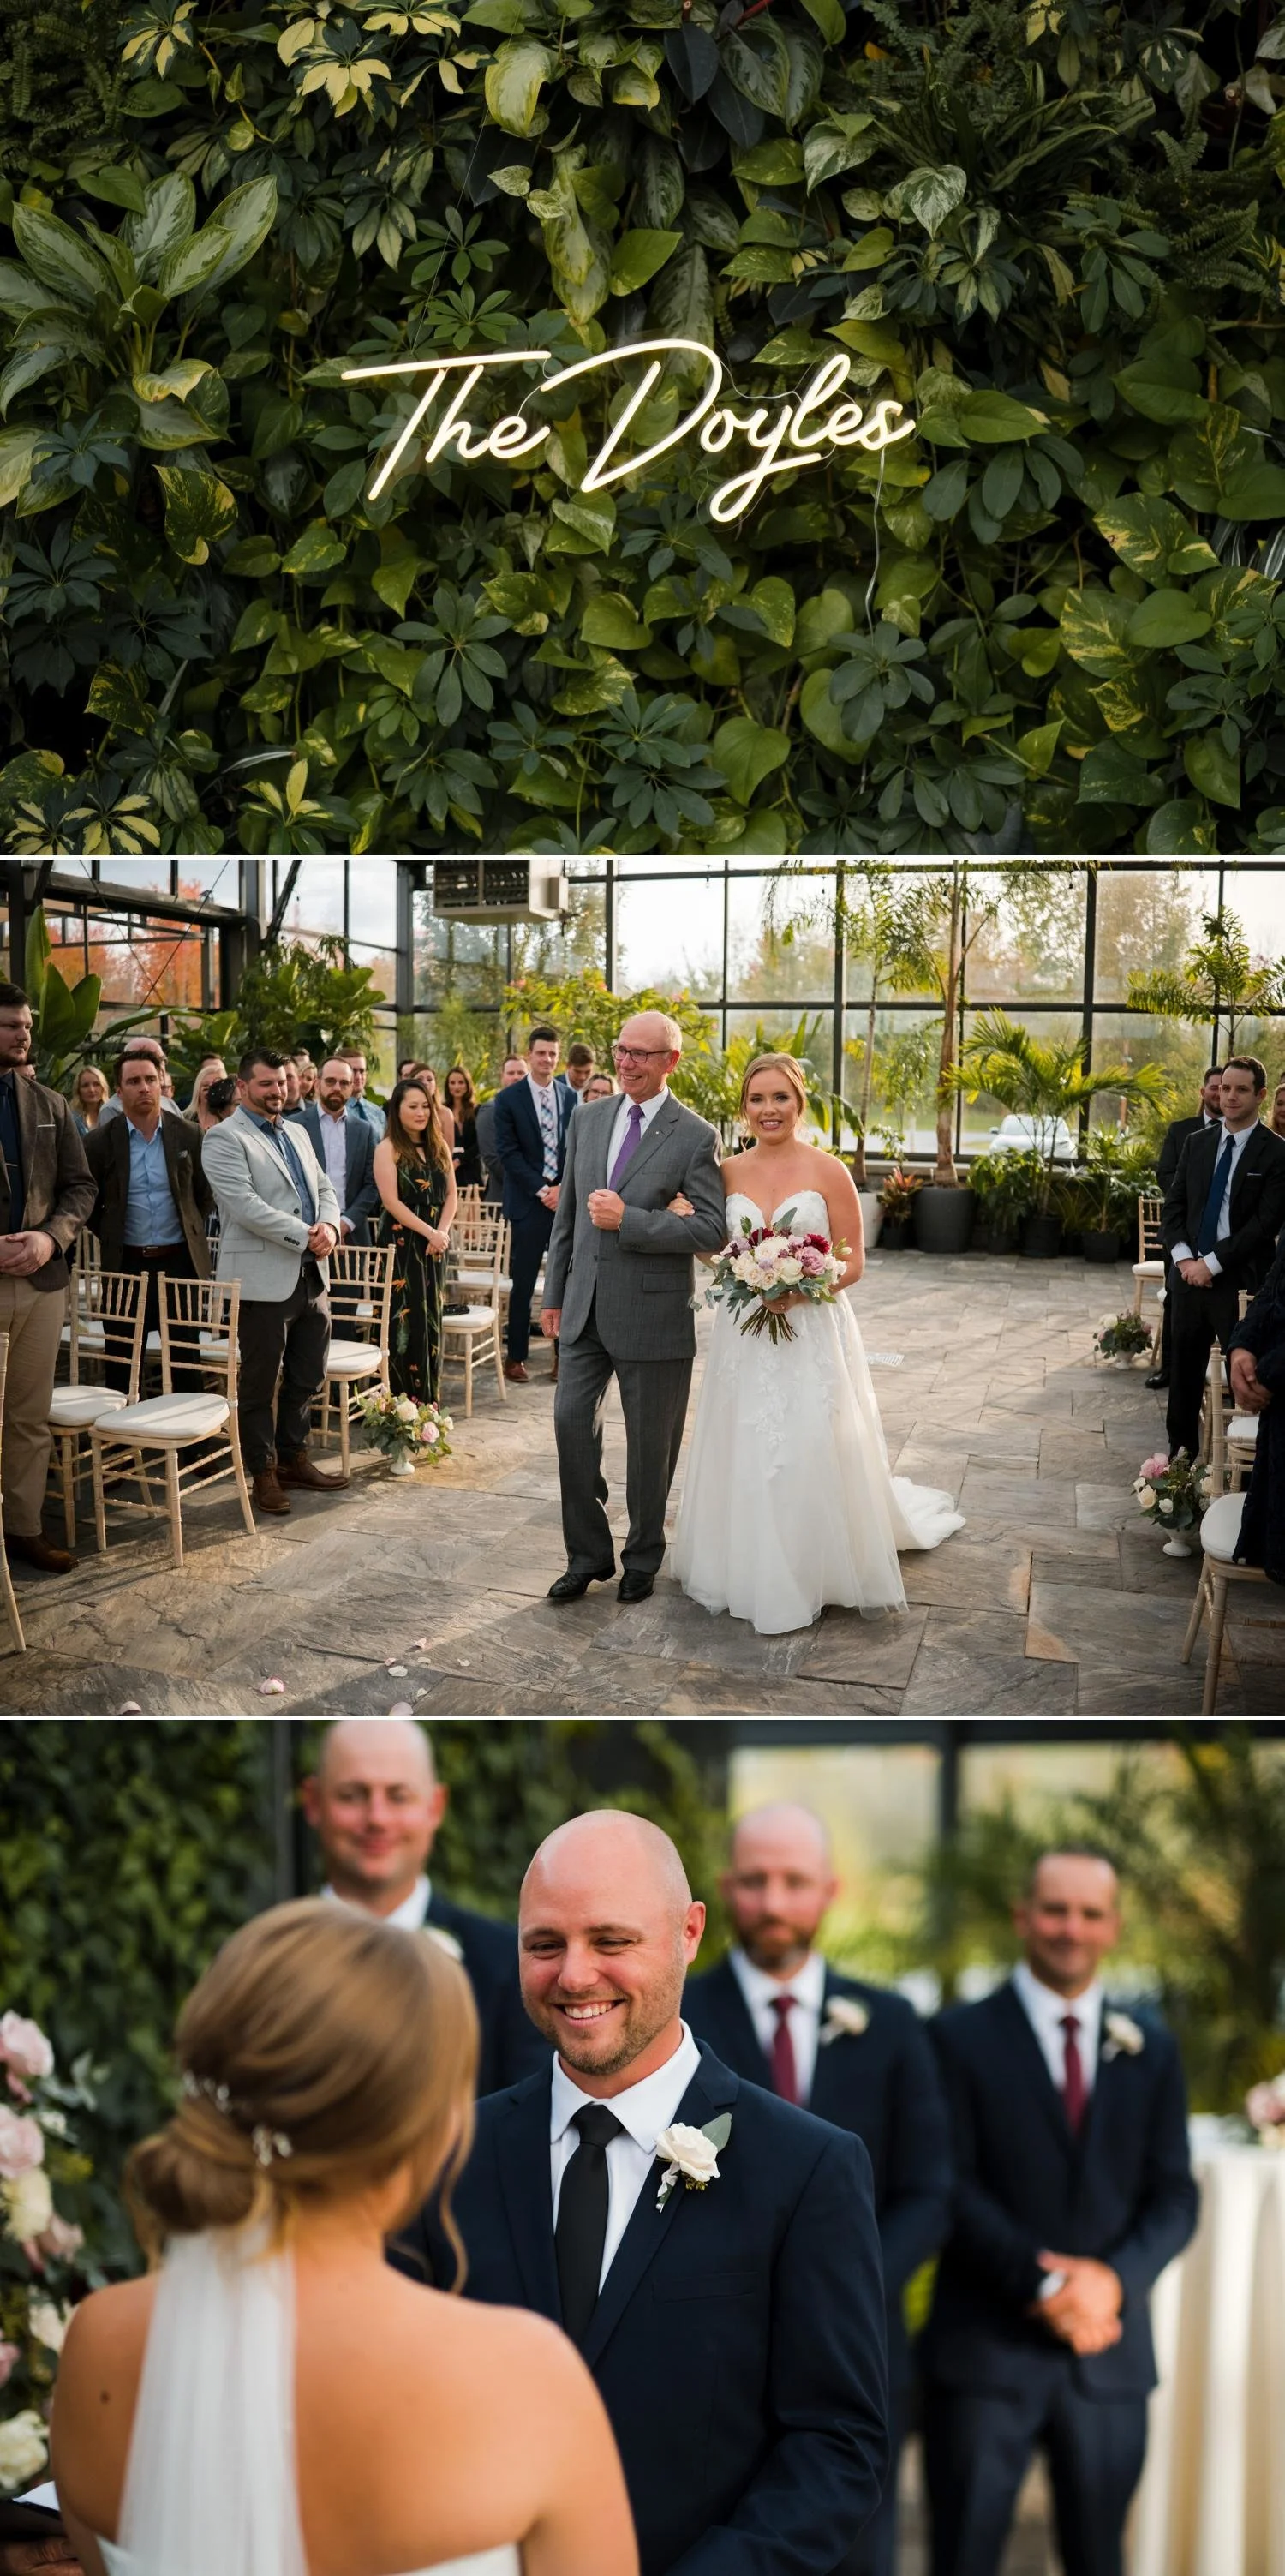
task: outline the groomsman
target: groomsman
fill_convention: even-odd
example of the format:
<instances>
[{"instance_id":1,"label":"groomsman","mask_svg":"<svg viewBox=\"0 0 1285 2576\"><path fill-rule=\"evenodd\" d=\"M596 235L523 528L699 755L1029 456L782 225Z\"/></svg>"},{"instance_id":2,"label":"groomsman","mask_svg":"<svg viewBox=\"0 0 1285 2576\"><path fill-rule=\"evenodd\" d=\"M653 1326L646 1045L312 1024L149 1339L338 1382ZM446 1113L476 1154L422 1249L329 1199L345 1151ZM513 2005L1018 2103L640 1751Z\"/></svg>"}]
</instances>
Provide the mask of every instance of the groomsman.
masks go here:
<instances>
[{"instance_id":1,"label":"groomsman","mask_svg":"<svg viewBox=\"0 0 1285 2576\"><path fill-rule=\"evenodd\" d=\"M871 2159L887 2304L891 2461L879 2510L835 2576L892 2576L896 2556L897 2458L911 2405L912 2363L902 2304L906 2284L943 2242L949 2225L951 2176L947 2114L932 2047L910 2004L883 1989L837 1974L815 1945L823 1918L838 1893L825 1826L804 1806L774 1804L745 1815L735 1829L721 1891L735 1927L738 1942L721 1965L688 1983L684 2007L691 2027L735 2072L860 2138Z\"/></svg>"},{"instance_id":2,"label":"groomsman","mask_svg":"<svg viewBox=\"0 0 1285 2576\"><path fill-rule=\"evenodd\" d=\"M859 2141L739 2080L681 2021L683 1977L698 1948L706 1910L692 1901L677 1850L653 1824L618 1812L577 1816L541 1845L523 1883L520 1907L521 1972L528 2011L558 2052L542 2074L479 2105L474 2151L453 2196L468 2260L466 2296L530 2308L565 2327L595 2377L617 2439L637 2529L642 2576L832 2576L877 2504L886 2469L882 2283L868 2159ZM431 2204L393 2252L402 2267L449 2287L456 2264Z\"/></svg>"},{"instance_id":3,"label":"groomsman","mask_svg":"<svg viewBox=\"0 0 1285 2576\"><path fill-rule=\"evenodd\" d=\"M532 1301L540 1267L549 1246L566 1156L566 1134L577 1096L555 1081L560 1043L556 1030L541 1024L530 1031L526 1078L501 1089L496 1098L492 1148L503 1169L503 1213L511 1226L510 1291L507 1323L505 1377L515 1382L526 1383ZM558 1377L558 1350L554 1343L552 1376Z\"/></svg>"},{"instance_id":4,"label":"groomsman","mask_svg":"<svg viewBox=\"0 0 1285 2576\"><path fill-rule=\"evenodd\" d=\"M487 2094L549 2064L549 2049L526 2017L518 1979L516 1935L510 1926L454 1903L429 1879L427 1866L450 1792L436 1777L429 1738L414 1721L350 1720L333 1724L324 1735L316 1772L302 1784L303 1812L317 1833L328 1870L326 1893L404 1928L437 1934L461 1961L472 1983L482 2031L477 2090Z\"/></svg>"},{"instance_id":5,"label":"groomsman","mask_svg":"<svg viewBox=\"0 0 1285 2576\"><path fill-rule=\"evenodd\" d=\"M927 2379L926 2464L933 2525L932 2576L996 2576L1020 2485L1037 2444L1049 2457L1063 2576L1120 2576L1123 2523L1144 2462L1148 2394L1156 2382L1147 2296L1158 2275L1191 2238L1199 2201L1190 2167L1184 2082L1174 2039L1152 2015L1113 2007L1097 1972L1120 1935L1119 1892L1111 1863L1086 1849L1053 1849L1040 1856L1014 1918L1026 1954L1009 1981L980 2003L945 2011L935 2028L951 2113L957 2175L954 2232L943 2256L923 2351Z\"/></svg>"}]
</instances>

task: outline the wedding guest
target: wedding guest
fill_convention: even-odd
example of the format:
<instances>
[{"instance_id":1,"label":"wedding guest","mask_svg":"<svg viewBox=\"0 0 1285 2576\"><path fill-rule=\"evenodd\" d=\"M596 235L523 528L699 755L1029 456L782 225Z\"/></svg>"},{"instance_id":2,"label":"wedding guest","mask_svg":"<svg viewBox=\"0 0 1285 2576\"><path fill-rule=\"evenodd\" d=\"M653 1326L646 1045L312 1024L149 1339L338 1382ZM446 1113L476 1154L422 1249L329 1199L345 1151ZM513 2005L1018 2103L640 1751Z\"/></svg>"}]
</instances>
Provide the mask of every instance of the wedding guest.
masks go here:
<instances>
[{"instance_id":1,"label":"wedding guest","mask_svg":"<svg viewBox=\"0 0 1285 2576\"><path fill-rule=\"evenodd\" d=\"M606 1810L577 1816L541 1844L522 1884L519 1925L521 1976L528 2012L558 2053L545 2070L479 2104L475 2145L458 2187L457 2220L467 2253L466 2298L531 2308L561 2323L595 2375L619 2444L646 2576L831 2576L876 2508L885 2473L884 2300L868 2158L858 2139L740 2079L681 2020L682 1988L705 1924L671 1840L643 1818ZM444 2284L458 2278L458 2260L431 2205L393 2247L393 2260Z\"/></svg>"},{"instance_id":2,"label":"wedding guest","mask_svg":"<svg viewBox=\"0 0 1285 2576\"><path fill-rule=\"evenodd\" d=\"M1268 1269L1285 1216L1285 1144L1259 1123L1267 1085L1264 1068L1256 1057L1238 1056L1227 1059L1220 1082L1221 1127L1188 1137L1164 1204L1162 1230L1170 1260L1170 1387L1166 1421L1171 1456L1184 1447L1193 1458L1197 1454L1209 1357L1215 1337L1225 1347L1238 1320L1240 1289L1256 1290Z\"/></svg>"},{"instance_id":3,"label":"wedding guest","mask_svg":"<svg viewBox=\"0 0 1285 2576\"><path fill-rule=\"evenodd\" d=\"M1272 1133L1285 1139L1285 1081L1277 1085L1274 1095L1270 1125Z\"/></svg>"},{"instance_id":4,"label":"wedding guest","mask_svg":"<svg viewBox=\"0 0 1285 2576\"><path fill-rule=\"evenodd\" d=\"M1274 1583L1285 1584L1285 1255L1279 1249L1271 1270L1228 1343L1228 1375L1235 1408L1259 1416L1251 1476L1245 1492L1236 1557L1238 1563L1260 1567Z\"/></svg>"},{"instance_id":5,"label":"wedding guest","mask_svg":"<svg viewBox=\"0 0 1285 2576\"><path fill-rule=\"evenodd\" d=\"M397 1077L399 1081L408 1079L413 1077L418 1067L419 1061L416 1057L413 1056L400 1060L397 1066Z\"/></svg>"},{"instance_id":6,"label":"wedding guest","mask_svg":"<svg viewBox=\"0 0 1285 2576\"><path fill-rule=\"evenodd\" d=\"M338 1047L334 1052L349 1064L353 1079L353 1104L357 1112L375 1131L377 1141L384 1134L385 1110L367 1096L368 1064L365 1050L361 1048Z\"/></svg>"},{"instance_id":7,"label":"wedding guest","mask_svg":"<svg viewBox=\"0 0 1285 2576\"><path fill-rule=\"evenodd\" d=\"M1173 1184L1182 1148L1189 1136L1202 1134L1207 1127L1219 1125L1221 1118L1222 1065L1212 1065L1203 1073L1201 1089L1201 1109L1197 1115L1174 1120L1168 1126L1157 1156L1157 1181L1162 1201ZM1155 1366L1145 1379L1147 1387L1158 1390L1169 1385L1169 1351L1171 1267L1166 1256L1166 1296L1162 1305L1158 1341L1155 1347Z\"/></svg>"},{"instance_id":8,"label":"wedding guest","mask_svg":"<svg viewBox=\"0 0 1285 2576\"><path fill-rule=\"evenodd\" d=\"M29 1075L33 1016L24 990L14 983L0 980L0 1329L9 1339L0 1442L0 1490L3 1494L4 1543L8 1557L51 1573L65 1573L77 1563L75 1555L45 1539L41 1525L50 1448L48 1414L61 1342L70 1253L94 1202L94 1184L70 1107L64 1096Z\"/></svg>"},{"instance_id":9,"label":"wedding guest","mask_svg":"<svg viewBox=\"0 0 1285 2576\"><path fill-rule=\"evenodd\" d=\"M562 1087L574 1093L578 1099L584 1096L589 1081L593 1074L596 1062L594 1048L583 1039L572 1040L568 1048L565 1069L557 1078Z\"/></svg>"},{"instance_id":10,"label":"wedding guest","mask_svg":"<svg viewBox=\"0 0 1285 2576\"><path fill-rule=\"evenodd\" d=\"M1025 2470L1039 2445L1050 2461L1060 2560L1066 2576L1121 2576L1123 2523L1144 2462L1148 2395L1156 2381L1147 2296L1159 2274L1192 2237L1199 2200L1189 2160L1185 2088L1175 2041L1153 2014L1114 2009L1098 1972L1120 1936L1120 1890L1111 1862L1086 1848L1053 1848L1040 1855L1013 1916L1025 1955L1010 1980L981 2002L945 2011L934 2026L951 2119L956 2175L953 2232L942 2256L923 2351L927 2387L926 2468L933 2527L932 2576L996 2576Z\"/></svg>"},{"instance_id":11,"label":"wedding guest","mask_svg":"<svg viewBox=\"0 0 1285 2576\"><path fill-rule=\"evenodd\" d=\"M482 2095L502 2088L547 2065L550 2051L524 2010L519 1982L517 1940L512 1926L450 1900L429 1870L434 1846L449 1804L449 1790L437 1775L427 1731L410 1719L338 1721L323 1734L315 1772L301 1785L303 1812L319 1839L327 1876L325 1894L408 1931L428 1930L461 1961L473 1990L481 2030L476 2090Z\"/></svg>"},{"instance_id":12,"label":"wedding guest","mask_svg":"<svg viewBox=\"0 0 1285 2576\"><path fill-rule=\"evenodd\" d=\"M495 1143L495 1123L499 1091L479 1105L476 1122L478 1149L485 1173L484 1198L488 1203L499 1204L503 1196L503 1166ZM526 1079L527 1067L524 1057L512 1055L504 1060L500 1077L500 1092Z\"/></svg>"},{"instance_id":13,"label":"wedding guest","mask_svg":"<svg viewBox=\"0 0 1285 2576\"><path fill-rule=\"evenodd\" d=\"M287 1488L333 1494L343 1489L349 1478L317 1469L307 1452L311 1406L322 1390L330 1331L327 1260L338 1239L340 1208L332 1186L301 1127L284 1121L284 1058L267 1048L252 1048L239 1060L237 1108L202 1143L203 1166L218 1203L221 1220L217 1276L241 1281L239 1427L243 1461L259 1508L277 1517L290 1512Z\"/></svg>"},{"instance_id":14,"label":"wedding guest","mask_svg":"<svg viewBox=\"0 0 1285 2576\"><path fill-rule=\"evenodd\" d=\"M163 1066L160 1075L160 1086L162 1101L176 1102L176 1094L172 1076L167 1066Z\"/></svg>"},{"instance_id":15,"label":"wedding guest","mask_svg":"<svg viewBox=\"0 0 1285 2576\"><path fill-rule=\"evenodd\" d=\"M86 1158L97 1188L88 1223L100 1242L103 1269L142 1277L145 1282L145 1335L159 1331L160 1278L196 1279L210 1276L207 1223L215 1199L202 1167L201 1133L195 1122L163 1118L157 1063L151 1055L128 1046L115 1067L115 1089L123 1114L86 1140ZM103 1372L109 1388L128 1391L130 1367L109 1335ZM201 1386L200 1369L178 1367L174 1384L185 1389Z\"/></svg>"},{"instance_id":16,"label":"wedding guest","mask_svg":"<svg viewBox=\"0 0 1285 2576\"><path fill-rule=\"evenodd\" d=\"M52 2463L70 2537L94 2576L108 2566L140 2576L299 2576L302 2570L434 2569L451 2576L639 2576L620 2464L587 2371L545 2321L483 2313L404 2281L384 2260L384 2238L433 2183L446 2207L471 2131L478 2028L465 1976L435 1944L333 1905L306 1900L274 1909L234 1934L202 1978L179 2019L180 2102L162 2130L133 2151L126 2173L130 2205L151 2270L91 2294L75 2311L60 2362Z\"/></svg>"},{"instance_id":17,"label":"wedding guest","mask_svg":"<svg viewBox=\"0 0 1285 2576\"><path fill-rule=\"evenodd\" d=\"M505 1377L526 1384L532 1297L552 1231L566 1151L566 1132L577 1097L555 1081L560 1043L556 1030L542 1023L530 1031L527 1080L502 1090L496 1102L495 1143L504 1170L503 1211L511 1226L510 1291L507 1323ZM553 1376L556 1382L558 1359L554 1343Z\"/></svg>"},{"instance_id":18,"label":"wedding guest","mask_svg":"<svg viewBox=\"0 0 1285 2576\"><path fill-rule=\"evenodd\" d=\"M331 1181L341 1208L341 1239L361 1248L370 1245L370 1222L377 1216L380 1203L373 1165L378 1143L370 1125L355 1114L351 1098L352 1074L346 1059L332 1056L318 1070L318 1099L300 1106L297 1115Z\"/></svg>"},{"instance_id":19,"label":"wedding guest","mask_svg":"<svg viewBox=\"0 0 1285 2576\"><path fill-rule=\"evenodd\" d=\"M457 1190L449 1151L442 1135L435 1104L421 1080L396 1084L388 1106L387 1130L374 1151L374 1178L383 1207L377 1240L394 1248L388 1380L394 1394L406 1394L422 1402L441 1400L441 1322L445 1257L457 1204Z\"/></svg>"},{"instance_id":20,"label":"wedding guest","mask_svg":"<svg viewBox=\"0 0 1285 2576\"><path fill-rule=\"evenodd\" d=\"M197 1074L187 1115L203 1134L218 1122L210 1107L210 1094L215 1085L228 1079L222 1061L215 1057L203 1063Z\"/></svg>"},{"instance_id":21,"label":"wedding guest","mask_svg":"<svg viewBox=\"0 0 1285 2576\"><path fill-rule=\"evenodd\" d=\"M158 1040L145 1036L129 1038L128 1044L131 1052L149 1054L157 1064L159 1075L164 1076L169 1072L164 1050ZM113 1092L104 1103L100 1111L98 1124L100 1128L122 1114L119 1095ZM180 1117L184 1114L173 1095L172 1083L167 1094L162 1083L162 1114Z\"/></svg>"},{"instance_id":22,"label":"wedding guest","mask_svg":"<svg viewBox=\"0 0 1285 2576\"><path fill-rule=\"evenodd\" d=\"M110 1093L105 1076L97 1066L85 1065L80 1068L73 1085L71 1097L72 1114L78 1131L83 1137L96 1129L102 1108Z\"/></svg>"},{"instance_id":23,"label":"wedding guest","mask_svg":"<svg viewBox=\"0 0 1285 2576\"><path fill-rule=\"evenodd\" d=\"M457 1184L460 1189L481 1186L482 1172L477 1135L477 1104L472 1077L464 1066L457 1064L451 1068L446 1077L446 1105L454 1121L452 1152Z\"/></svg>"},{"instance_id":24,"label":"wedding guest","mask_svg":"<svg viewBox=\"0 0 1285 2576\"><path fill-rule=\"evenodd\" d=\"M421 1084L433 1105L444 1141L453 1161L456 1136L454 1113L442 1097L434 1067L418 1060L409 1079Z\"/></svg>"},{"instance_id":25,"label":"wedding guest","mask_svg":"<svg viewBox=\"0 0 1285 2576\"><path fill-rule=\"evenodd\" d=\"M592 1101L617 1096L617 1084L612 1077L604 1073L593 1072L589 1077L580 1095L582 1103L587 1104Z\"/></svg>"},{"instance_id":26,"label":"wedding guest","mask_svg":"<svg viewBox=\"0 0 1285 2576\"><path fill-rule=\"evenodd\" d=\"M316 1068L307 1047L294 1050L293 1061L299 1073L301 1100L306 1103L316 1097Z\"/></svg>"},{"instance_id":27,"label":"wedding guest","mask_svg":"<svg viewBox=\"0 0 1285 2576\"><path fill-rule=\"evenodd\" d=\"M303 1102L302 1089L298 1067L292 1056L286 1056L283 1063L286 1086L286 1106L283 1114L287 1117L297 1117L302 1114Z\"/></svg>"},{"instance_id":28,"label":"wedding guest","mask_svg":"<svg viewBox=\"0 0 1285 2576\"><path fill-rule=\"evenodd\" d=\"M211 1084L205 1096L204 1106L209 1125L221 1124L232 1112L237 1104L237 1083L235 1078L225 1076Z\"/></svg>"},{"instance_id":29,"label":"wedding guest","mask_svg":"<svg viewBox=\"0 0 1285 2576\"><path fill-rule=\"evenodd\" d=\"M902 2304L907 2283L936 2252L948 2233L952 2176L947 2115L933 2048L910 2003L884 1989L839 1975L816 1945L820 1926L839 1893L825 1827L805 1806L782 1804L755 1809L737 1822L720 1890L737 1938L725 1961L687 1984L684 2009L691 2030L739 2075L860 2138L871 2160L884 2278L889 2367L890 2461L880 2507L853 2549L837 2563L834 2576L893 2576L896 2561L898 2456L912 2409L913 2370Z\"/></svg>"}]
</instances>

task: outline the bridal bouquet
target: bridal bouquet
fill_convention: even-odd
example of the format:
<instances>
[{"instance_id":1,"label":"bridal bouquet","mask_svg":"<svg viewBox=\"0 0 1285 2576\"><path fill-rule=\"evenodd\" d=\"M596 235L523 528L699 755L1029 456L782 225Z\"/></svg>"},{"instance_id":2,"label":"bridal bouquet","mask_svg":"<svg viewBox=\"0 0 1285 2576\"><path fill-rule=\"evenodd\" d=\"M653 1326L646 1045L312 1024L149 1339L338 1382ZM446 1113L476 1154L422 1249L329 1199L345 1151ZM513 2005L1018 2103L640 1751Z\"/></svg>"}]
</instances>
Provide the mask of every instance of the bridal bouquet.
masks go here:
<instances>
[{"instance_id":1,"label":"bridal bouquet","mask_svg":"<svg viewBox=\"0 0 1285 2576\"><path fill-rule=\"evenodd\" d=\"M834 1303L844 1266L845 1246L834 1247L824 1235L791 1231L795 1210L784 1211L778 1224L756 1228L743 1218L740 1237L729 1242L713 1261L713 1278L703 1300L708 1305L725 1304L741 1317L741 1333L758 1335L766 1329L773 1343L795 1338L788 1315L780 1311L780 1299L799 1294L816 1303Z\"/></svg>"},{"instance_id":2,"label":"bridal bouquet","mask_svg":"<svg viewBox=\"0 0 1285 2576\"><path fill-rule=\"evenodd\" d=\"M72 2143L66 2110L88 2105L87 2068L79 2064L70 2084L57 2081L51 2044L37 2025L11 2010L0 2015L0 2497L38 2479L48 2456L47 2419L57 2360L70 2315L67 2293L80 2271L74 2260L83 2244L82 2230L55 2210L52 2183L75 2186L85 2181L90 2167Z\"/></svg>"}]
</instances>

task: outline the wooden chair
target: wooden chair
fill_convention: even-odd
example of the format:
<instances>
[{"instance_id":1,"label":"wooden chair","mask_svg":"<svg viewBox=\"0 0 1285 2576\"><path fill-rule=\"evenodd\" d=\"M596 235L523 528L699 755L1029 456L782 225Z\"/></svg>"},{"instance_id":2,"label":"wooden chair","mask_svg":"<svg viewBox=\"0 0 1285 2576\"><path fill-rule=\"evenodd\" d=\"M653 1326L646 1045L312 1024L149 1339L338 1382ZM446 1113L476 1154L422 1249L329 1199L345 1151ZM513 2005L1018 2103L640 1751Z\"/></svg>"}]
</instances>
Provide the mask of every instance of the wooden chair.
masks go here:
<instances>
[{"instance_id":1,"label":"wooden chair","mask_svg":"<svg viewBox=\"0 0 1285 2576\"><path fill-rule=\"evenodd\" d=\"M1227 1362L1220 1343L1215 1339L1207 1363L1205 1392L1202 1405L1199 1451L1199 1460L1212 1466L1214 1458L1215 1436L1215 1417L1224 1415L1231 1402ZM1242 1288L1238 1298L1238 1320L1243 1320L1251 1300L1251 1292Z\"/></svg>"},{"instance_id":2,"label":"wooden chair","mask_svg":"<svg viewBox=\"0 0 1285 2576\"><path fill-rule=\"evenodd\" d=\"M70 1301L70 1370L68 1382L54 1385L47 1420L59 1473L67 1547L74 1548L76 1537L76 1486L93 1468L86 1435L94 1422L138 1402L147 1284L142 1275L107 1272L97 1268L85 1275L84 1306L74 1292ZM128 1366L128 1388L125 1393L86 1378L84 1369L102 1367L108 1338L113 1343L113 1356ZM145 1482L141 1453L136 1463L140 1479Z\"/></svg>"},{"instance_id":3,"label":"wooden chair","mask_svg":"<svg viewBox=\"0 0 1285 2576\"><path fill-rule=\"evenodd\" d=\"M161 1273L158 1283L163 1394L132 1403L90 1425L98 1551L106 1549L105 1496L108 1484L119 1484L130 1472L136 1454L155 1450L163 1456L173 1564L180 1569L184 1563L181 1509L183 1491L233 1475L247 1535L254 1535L255 1525L240 1452L237 1402L240 1283L235 1280L174 1280ZM219 1382L223 1392L174 1388L175 1368L195 1369ZM144 1487L149 1499L141 1506L118 1499L118 1508L151 1510L150 1488ZM202 1454L181 1464L181 1453L199 1443ZM213 1463L226 1452L226 1464Z\"/></svg>"},{"instance_id":4,"label":"wooden chair","mask_svg":"<svg viewBox=\"0 0 1285 2576\"><path fill-rule=\"evenodd\" d=\"M1245 1497L1239 1492L1219 1495L1206 1510L1201 1523L1200 1534L1203 1561L1197 1594L1182 1653L1182 1661L1189 1664L1203 1617L1208 1612L1209 1630L1202 1711L1206 1716L1215 1713L1219 1673L1229 1591L1234 1583L1266 1584L1264 1569L1234 1563L1234 1552L1238 1542ZM1273 1587L1274 1600L1269 1604L1278 1622L1285 1622L1285 1604L1277 1587Z\"/></svg>"},{"instance_id":5,"label":"wooden chair","mask_svg":"<svg viewBox=\"0 0 1285 2576\"><path fill-rule=\"evenodd\" d=\"M359 1414L362 1400L376 1381L387 1387L394 1246L358 1247L343 1245L330 1255L329 1267L332 1332L325 1364L321 1426L322 1439L328 1438L332 1392L337 1404L342 1472L349 1472L351 1423Z\"/></svg>"},{"instance_id":6,"label":"wooden chair","mask_svg":"<svg viewBox=\"0 0 1285 2576\"><path fill-rule=\"evenodd\" d=\"M501 1317L506 1311L511 1290L510 1263L511 1227L498 1213L471 1218L462 1228L458 1222L453 1229L450 1279L452 1288L466 1303L484 1302L491 1294L497 1238L501 1241L499 1295Z\"/></svg>"},{"instance_id":7,"label":"wooden chair","mask_svg":"<svg viewBox=\"0 0 1285 2576\"><path fill-rule=\"evenodd\" d=\"M509 1236L508 1226L502 1226L497 1233L491 1260L487 1296L456 1315L442 1315L442 1363L462 1360L465 1373L465 1417L470 1419L473 1409L473 1373L475 1348L487 1346L493 1358L501 1400L507 1402L501 1334L501 1286ZM452 1351L451 1342L460 1346Z\"/></svg>"},{"instance_id":8,"label":"wooden chair","mask_svg":"<svg viewBox=\"0 0 1285 2576\"><path fill-rule=\"evenodd\" d=\"M1134 1282L1134 1314L1141 1315L1145 1286L1150 1283L1163 1291L1166 1263L1161 1228L1163 1201L1160 1196L1140 1195L1138 1201L1138 1257L1132 1267Z\"/></svg>"},{"instance_id":9,"label":"wooden chair","mask_svg":"<svg viewBox=\"0 0 1285 2576\"><path fill-rule=\"evenodd\" d=\"M20 1654L26 1652L26 1643L11 1576L7 1552L0 1543L0 1571L2 1575L4 1604L16 1650ZM0 1421L3 1417L4 1394L9 1347L8 1333L0 1333ZM0 1510L2 1510L3 1496L0 1492Z\"/></svg>"}]
</instances>

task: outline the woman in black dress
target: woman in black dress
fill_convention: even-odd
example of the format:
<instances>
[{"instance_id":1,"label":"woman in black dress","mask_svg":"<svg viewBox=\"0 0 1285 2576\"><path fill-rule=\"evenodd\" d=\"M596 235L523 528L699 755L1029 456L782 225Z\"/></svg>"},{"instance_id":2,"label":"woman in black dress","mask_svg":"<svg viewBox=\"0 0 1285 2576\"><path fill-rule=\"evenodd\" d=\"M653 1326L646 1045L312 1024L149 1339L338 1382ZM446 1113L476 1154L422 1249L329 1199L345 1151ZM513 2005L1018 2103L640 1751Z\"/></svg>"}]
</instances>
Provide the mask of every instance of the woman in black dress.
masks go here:
<instances>
[{"instance_id":1,"label":"woman in black dress","mask_svg":"<svg viewBox=\"0 0 1285 2576\"><path fill-rule=\"evenodd\" d=\"M445 1087L448 1107L453 1115L455 1128L453 1156L457 1188L482 1187L483 1174L476 1129L477 1103L472 1078L465 1067L457 1063L447 1074Z\"/></svg>"},{"instance_id":2,"label":"woman in black dress","mask_svg":"<svg viewBox=\"0 0 1285 2576\"><path fill-rule=\"evenodd\" d=\"M388 1103L385 1134L375 1148L374 1172L383 1207L377 1241L394 1246L390 1336L389 1380L393 1395L405 1394L421 1402L440 1402L443 1274L458 1194L449 1150L442 1134L435 1103L423 1081L410 1080L397 1083Z\"/></svg>"}]
</instances>

